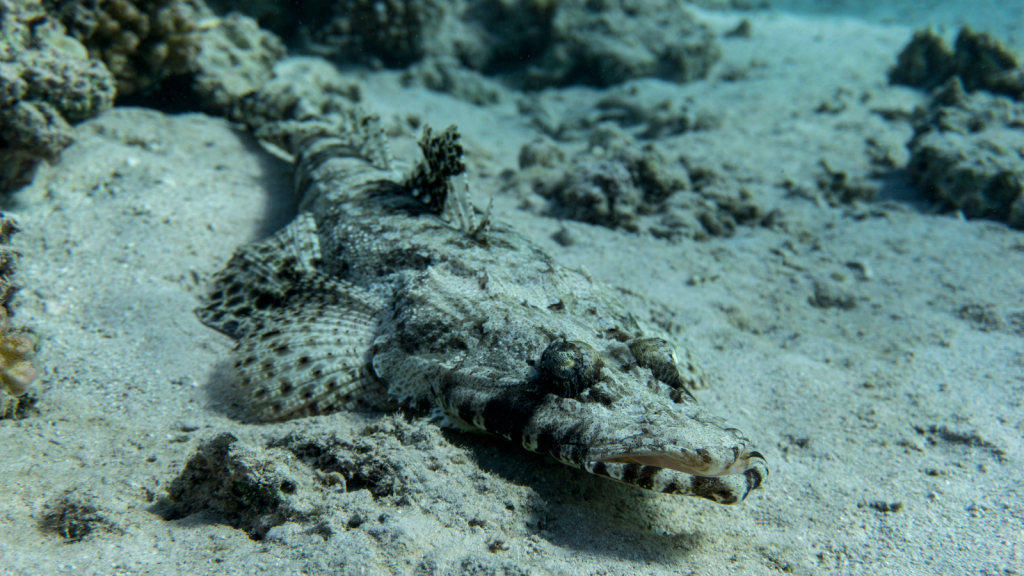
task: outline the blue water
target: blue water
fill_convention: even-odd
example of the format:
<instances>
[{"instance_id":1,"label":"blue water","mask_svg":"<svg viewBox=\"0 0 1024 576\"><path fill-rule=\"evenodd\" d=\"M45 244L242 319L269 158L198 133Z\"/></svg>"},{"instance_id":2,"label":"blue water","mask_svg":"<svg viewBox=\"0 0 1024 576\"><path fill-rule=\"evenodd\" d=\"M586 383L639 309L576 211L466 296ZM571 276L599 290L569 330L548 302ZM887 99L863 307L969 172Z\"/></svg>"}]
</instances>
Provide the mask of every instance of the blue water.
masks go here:
<instances>
[{"instance_id":1,"label":"blue water","mask_svg":"<svg viewBox=\"0 0 1024 576\"><path fill-rule=\"evenodd\" d=\"M1024 44L1024 1L1016 0L894 0L859 1L855 0L771 0L772 9L801 14L826 14L854 16L872 22L907 25L916 28L932 25L953 35L964 24L980 31L988 31L1019 51Z\"/></svg>"}]
</instances>

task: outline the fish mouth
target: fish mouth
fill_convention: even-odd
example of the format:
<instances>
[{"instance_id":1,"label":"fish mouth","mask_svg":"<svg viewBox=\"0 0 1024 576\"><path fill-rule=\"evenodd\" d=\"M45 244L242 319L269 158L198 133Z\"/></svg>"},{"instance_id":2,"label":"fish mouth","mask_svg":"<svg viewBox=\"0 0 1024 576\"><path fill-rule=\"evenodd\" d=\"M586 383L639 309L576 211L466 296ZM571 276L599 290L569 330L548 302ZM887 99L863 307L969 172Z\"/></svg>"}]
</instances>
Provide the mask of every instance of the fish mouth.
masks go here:
<instances>
[{"instance_id":1,"label":"fish mouth","mask_svg":"<svg viewBox=\"0 0 1024 576\"><path fill-rule=\"evenodd\" d=\"M673 470L694 476L709 477L716 477L737 474L742 474L754 466L753 459L763 459L762 454L752 450L730 463L707 463L698 469L684 462L682 458L673 454L653 453L629 453L600 458L594 462L635 464Z\"/></svg>"}]
</instances>

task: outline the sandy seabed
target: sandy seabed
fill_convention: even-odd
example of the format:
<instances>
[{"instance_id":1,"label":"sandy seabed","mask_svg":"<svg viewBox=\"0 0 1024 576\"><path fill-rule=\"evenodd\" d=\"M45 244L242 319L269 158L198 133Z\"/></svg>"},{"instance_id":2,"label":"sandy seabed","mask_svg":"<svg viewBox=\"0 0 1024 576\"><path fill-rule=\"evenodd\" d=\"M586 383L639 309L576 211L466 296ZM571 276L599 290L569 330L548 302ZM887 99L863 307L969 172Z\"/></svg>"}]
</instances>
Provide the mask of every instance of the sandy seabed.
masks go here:
<instances>
[{"instance_id":1,"label":"sandy seabed","mask_svg":"<svg viewBox=\"0 0 1024 576\"><path fill-rule=\"evenodd\" d=\"M78 127L78 141L11 199L9 209L25 230L13 240L22 252L17 320L42 336L35 407L22 418L0 420L0 473L6 496L0 500L0 572L14 574L730 574L1024 574L1024 234L995 223L932 213L900 175L911 112L927 95L887 84L886 73L912 30L849 19L800 17L769 13L704 15L720 34L749 18L753 37L723 39L723 56L709 79L681 86L650 80L631 82L637 99L688 98L714 128L660 138L661 148L750 191L759 204L779 212L786 226L738 227L732 235L674 241L545 216L530 198L504 187L502 172L518 169L519 149L541 133L509 93L497 104L483 108L417 88L403 88L396 72L352 74L366 105L391 125L396 156L414 152L416 131L400 128L409 114L440 127L456 122L464 135L474 195L494 198L494 217L511 223L567 267L580 267L615 288L634 314L669 331L701 359L712 380L697 399L744 430L772 465L770 482L737 507L652 494L587 475L490 437L449 431L403 416L345 413L269 425L246 424L233 417L227 376L233 342L200 324L192 312L211 277L240 245L269 235L295 216L289 167L244 132L217 118L118 107ZM228 432L254 449L253 455L302 475L311 465L308 451L330 445L370 455L383 469L341 488L322 482L301 488L317 492L319 505L252 536L214 512L175 516L166 491L202 442ZM836 204L816 191L823 164L869 173L882 147L896 164L875 203ZM606 91L578 88L537 95L554 114L593 107Z\"/></svg>"}]
</instances>

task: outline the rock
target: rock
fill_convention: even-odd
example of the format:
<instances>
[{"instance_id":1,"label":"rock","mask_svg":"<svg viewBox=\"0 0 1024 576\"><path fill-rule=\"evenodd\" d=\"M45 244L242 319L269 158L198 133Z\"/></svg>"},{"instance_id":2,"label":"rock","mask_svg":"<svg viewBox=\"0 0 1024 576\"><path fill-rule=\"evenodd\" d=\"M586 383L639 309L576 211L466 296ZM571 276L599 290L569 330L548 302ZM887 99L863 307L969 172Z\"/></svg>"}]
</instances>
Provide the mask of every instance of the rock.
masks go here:
<instances>
[{"instance_id":1,"label":"rock","mask_svg":"<svg viewBox=\"0 0 1024 576\"><path fill-rule=\"evenodd\" d=\"M530 69L528 84L534 87L580 83L601 86L614 85L633 78L654 77L683 82L704 78L721 54L718 42L707 28L698 22L693 13L680 3L669 0L635 3L618 0L587 1L583 0L565 0L559 3L553 22L554 41L541 66Z\"/></svg>"},{"instance_id":2,"label":"rock","mask_svg":"<svg viewBox=\"0 0 1024 576\"><path fill-rule=\"evenodd\" d=\"M1024 228L1024 122L1024 103L982 92L969 95L958 77L954 77L935 93L928 111L922 110L914 123L915 134L909 145L911 156L908 169L913 180L933 200L948 208L962 211L968 218L984 218L1006 222L1015 228Z\"/></svg>"},{"instance_id":3,"label":"rock","mask_svg":"<svg viewBox=\"0 0 1024 576\"><path fill-rule=\"evenodd\" d=\"M958 76L966 89L970 91L982 89L1012 97L1019 100L1024 99L1024 70L1020 67L1017 57L999 41L988 33L977 33L965 26L961 29L955 44L955 50L951 50L943 38L930 29L918 31L899 56L897 64L889 73L890 84L903 84L926 89L934 88L954 76Z\"/></svg>"},{"instance_id":4,"label":"rock","mask_svg":"<svg viewBox=\"0 0 1024 576\"><path fill-rule=\"evenodd\" d=\"M916 31L912 39L899 55L897 63L889 72L889 80L891 84L899 84L928 89L938 86L955 73L955 62L953 52L943 38L931 29Z\"/></svg>"}]
</instances>

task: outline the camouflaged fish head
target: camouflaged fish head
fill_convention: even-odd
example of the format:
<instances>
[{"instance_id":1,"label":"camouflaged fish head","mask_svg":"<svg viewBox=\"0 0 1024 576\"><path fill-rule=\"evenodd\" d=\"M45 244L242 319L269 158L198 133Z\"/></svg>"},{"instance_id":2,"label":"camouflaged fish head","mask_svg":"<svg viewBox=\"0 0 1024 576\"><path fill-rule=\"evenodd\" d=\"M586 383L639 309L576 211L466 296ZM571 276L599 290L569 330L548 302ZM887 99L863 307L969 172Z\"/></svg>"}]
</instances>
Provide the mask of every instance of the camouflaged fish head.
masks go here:
<instances>
[{"instance_id":1,"label":"camouflaged fish head","mask_svg":"<svg viewBox=\"0 0 1024 576\"><path fill-rule=\"evenodd\" d=\"M646 330L621 304L613 292L584 272L562 267L513 228L476 213L456 184L465 170L457 132L452 127L436 137L428 130L421 143L425 159L409 172L394 170L382 131L372 118L351 113L338 118L285 122L263 128L260 136L284 142L295 154L297 191L302 212L289 226L268 239L242 247L214 279L210 293L197 313L202 321L238 340L234 370L251 419L273 421L343 409L394 408L400 404L427 408L443 424L489 432L588 472L658 492L701 497L725 504L740 502L768 477L767 463L740 432L696 403L689 390L703 377L690 355Z\"/></svg>"},{"instance_id":2,"label":"camouflaged fish head","mask_svg":"<svg viewBox=\"0 0 1024 576\"><path fill-rule=\"evenodd\" d=\"M504 370L487 369L486 359L469 369L442 370L433 394L444 418L461 427L494 433L537 453L547 454L564 463L599 475L656 492L696 496L727 504L740 502L766 479L769 471L762 455L753 449L741 432L696 403L685 387L684 379L699 375L679 368L673 346L661 338L640 338L624 342L593 339L597 347L578 340L555 339L535 358L522 358L524 368L516 377ZM430 379L431 370L425 369L422 373Z\"/></svg>"},{"instance_id":3,"label":"camouflaged fish head","mask_svg":"<svg viewBox=\"0 0 1024 576\"><path fill-rule=\"evenodd\" d=\"M538 369L537 382L548 395L524 430L523 445L539 445L544 437L560 442L552 451L561 460L602 475L659 492L687 492L723 503L735 502L760 485L767 473L762 457L739 431L698 405L682 383L673 348L667 341L656 338L643 338L627 343L632 360L622 346L611 343L603 354L584 342L555 341L544 351ZM735 479L705 480L739 474Z\"/></svg>"}]
</instances>

